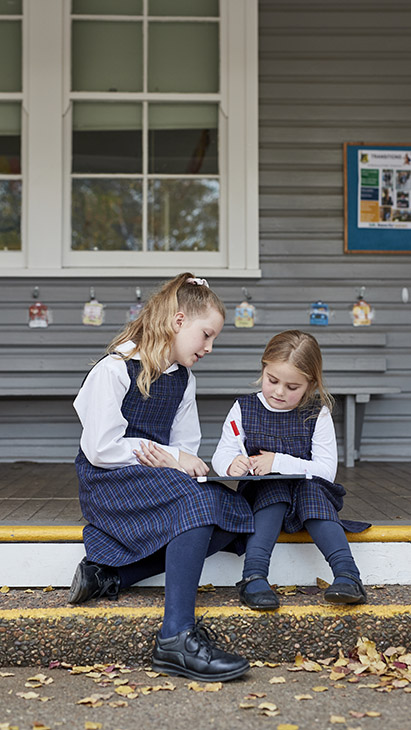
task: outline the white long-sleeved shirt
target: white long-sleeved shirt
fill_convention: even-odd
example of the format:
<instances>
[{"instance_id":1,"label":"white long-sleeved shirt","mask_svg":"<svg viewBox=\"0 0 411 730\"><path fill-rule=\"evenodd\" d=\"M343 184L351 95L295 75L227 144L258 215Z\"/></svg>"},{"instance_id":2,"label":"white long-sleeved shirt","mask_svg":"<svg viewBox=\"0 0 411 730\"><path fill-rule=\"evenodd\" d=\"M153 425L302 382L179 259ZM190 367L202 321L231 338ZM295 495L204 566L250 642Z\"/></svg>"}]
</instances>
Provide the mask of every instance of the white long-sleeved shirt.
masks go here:
<instances>
[{"instance_id":1,"label":"white long-sleeved shirt","mask_svg":"<svg viewBox=\"0 0 411 730\"><path fill-rule=\"evenodd\" d=\"M113 469L136 464L137 460L134 449L141 450L141 442L148 443L148 439L124 437L128 424L121 412L122 403L131 383L125 361L118 356L112 355L102 360L90 371L73 404L83 427L80 443L82 449L88 460L95 466L108 469ZM195 397L195 378L190 370L187 386L172 424L169 445L159 444L178 460L180 449L188 453L196 455L201 441L201 433ZM117 347L117 351L127 355L134 347L134 343L129 341ZM164 373L169 373L177 369L178 365L174 362ZM132 358L137 360L141 357L137 352Z\"/></svg>"},{"instance_id":2,"label":"white long-sleeved shirt","mask_svg":"<svg viewBox=\"0 0 411 730\"><path fill-rule=\"evenodd\" d=\"M336 474L338 462L336 440L334 426L329 410L324 406L318 416L313 434L311 450L311 460L306 460L283 453L275 453L271 471L283 474L304 474L321 477L333 483ZM220 476L228 475L228 469L235 457L241 453L237 440L233 433L230 422L235 419L243 444L247 438L242 425L242 418L240 404L236 401L229 412L224 423L220 440L212 459L212 465L216 473ZM282 413L287 411L271 408L260 391L257 396L265 408L270 411Z\"/></svg>"}]
</instances>

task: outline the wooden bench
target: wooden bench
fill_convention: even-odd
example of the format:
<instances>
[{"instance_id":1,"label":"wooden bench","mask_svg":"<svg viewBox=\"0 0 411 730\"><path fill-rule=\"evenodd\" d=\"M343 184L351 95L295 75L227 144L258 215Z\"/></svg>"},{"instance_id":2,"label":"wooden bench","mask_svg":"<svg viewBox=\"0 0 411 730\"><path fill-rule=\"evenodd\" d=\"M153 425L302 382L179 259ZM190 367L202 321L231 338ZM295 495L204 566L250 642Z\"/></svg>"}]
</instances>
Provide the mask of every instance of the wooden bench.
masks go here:
<instances>
[{"instance_id":1,"label":"wooden bench","mask_svg":"<svg viewBox=\"0 0 411 730\"><path fill-rule=\"evenodd\" d=\"M67 332L51 327L45 330L28 333L23 345L16 336L15 341L3 346L0 361L0 397L41 398L74 397L91 362L101 356L104 345L112 335L106 328L81 328L78 345L67 345ZM355 459L359 458L365 407L372 397L398 393L400 389L386 382L387 363L385 353L386 337L384 332L354 330L339 332L317 328L305 328L317 337L323 352L325 377L330 393L344 401L344 424L343 428L344 464L353 467ZM195 367L199 399L235 396L256 390L255 380L259 377L261 356L265 345L272 333L268 328L238 329L227 324L215 345L212 356L202 359Z\"/></svg>"}]
</instances>

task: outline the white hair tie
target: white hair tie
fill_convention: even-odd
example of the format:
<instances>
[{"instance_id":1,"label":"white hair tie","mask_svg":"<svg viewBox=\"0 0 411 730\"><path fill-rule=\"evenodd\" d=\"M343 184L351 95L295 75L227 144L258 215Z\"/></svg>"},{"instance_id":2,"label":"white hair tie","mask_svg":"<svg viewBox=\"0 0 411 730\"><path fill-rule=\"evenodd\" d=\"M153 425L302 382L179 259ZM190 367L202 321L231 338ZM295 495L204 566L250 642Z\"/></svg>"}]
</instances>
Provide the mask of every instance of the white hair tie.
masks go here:
<instances>
[{"instance_id":1,"label":"white hair tie","mask_svg":"<svg viewBox=\"0 0 411 730\"><path fill-rule=\"evenodd\" d=\"M190 278L186 279L186 282L189 283L196 285L204 285L209 288L209 285L206 279L202 278L194 277L195 278Z\"/></svg>"}]
</instances>

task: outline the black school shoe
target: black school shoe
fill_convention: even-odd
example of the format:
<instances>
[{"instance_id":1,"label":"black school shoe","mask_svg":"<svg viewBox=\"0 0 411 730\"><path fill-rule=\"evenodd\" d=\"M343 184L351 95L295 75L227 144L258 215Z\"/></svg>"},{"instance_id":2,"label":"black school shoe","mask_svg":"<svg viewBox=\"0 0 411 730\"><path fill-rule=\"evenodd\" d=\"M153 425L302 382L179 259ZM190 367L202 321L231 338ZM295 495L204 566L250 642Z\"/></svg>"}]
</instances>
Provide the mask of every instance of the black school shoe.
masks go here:
<instances>
[{"instance_id":1,"label":"black school shoe","mask_svg":"<svg viewBox=\"0 0 411 730\"><path fill-rule=\"evenodd\" d=\"M324 597L326 601L336 604L362 604L367 602L367 595L364 586L359 578L349 573L342 572L334 577L345 577L355 581L355 585L347 583L339 583L330 585L324 592Z\"/></svg>"},{"instance_id":2,"label":"black school shoe","mask_svg":"<svg viewBox=\"0 0 411 730\"><path fill-rule=\"evenodd\" d=\"M210 637L210 633L201 623L199 618L194 627L183 631L172 637L164 639L157 635L153 655L152 668L156 671L170 675L178 675L197 680L210 682L219 681L226 681L238 678L250 669L248 661L238 655L225 652L217 648L214 644L214 636Z\"/></svg>"},{"instance_id":3,"label":"black school shoe","mask_svg":"<svg viewBox=\"0 0 411 730\"><path fill-rule=\"evenodd\" d=\"M68 598L68 602L73 604L84 602L93 598L104 596L111 600L117 600L120 586L120 578L115 569L95 563L89 561L84 557L77 567L73 578Z\"/></svg>"},{"instance_id":4,"label":"black school shoe","mask_svg":"<svg viewBox=\"0 0 411 730\"><path fill-rule=\"evenodd\" d=\"M239 593L240 601L253 610L273 610L279 608L279 600L274 591L270 587L268 590L251 593L246 590L248 583L258 579L262 579L267 582L267 577L262 575L254 574L236 583L237 588Z\"/></svg>"}]
</instances>

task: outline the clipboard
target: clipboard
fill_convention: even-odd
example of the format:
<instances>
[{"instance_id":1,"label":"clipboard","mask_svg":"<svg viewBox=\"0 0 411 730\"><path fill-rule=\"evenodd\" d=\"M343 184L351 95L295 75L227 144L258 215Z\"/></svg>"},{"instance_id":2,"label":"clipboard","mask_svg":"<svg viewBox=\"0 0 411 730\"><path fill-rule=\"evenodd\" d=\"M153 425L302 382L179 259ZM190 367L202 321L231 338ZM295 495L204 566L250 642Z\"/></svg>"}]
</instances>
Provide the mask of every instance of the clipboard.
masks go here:
<instances>
[{"instance_id":1,"label":"clipboard","mask_svg":"<svg viewBox=\"0 0 411 730\"><path fill-rule=\"evenodd\" d=\"M197 481L202 483L207 482L215 482L238 481L251 481L249 482L264 480L298 480L310 478L307 474L285 474L269 474L261 476L259 475L231 476L204 476L194 477Z\"/></svg>"}]
</instances>

